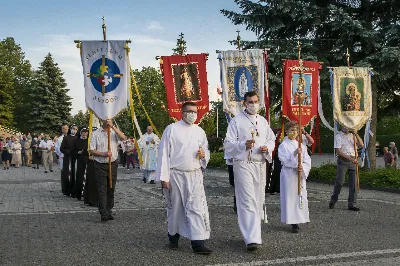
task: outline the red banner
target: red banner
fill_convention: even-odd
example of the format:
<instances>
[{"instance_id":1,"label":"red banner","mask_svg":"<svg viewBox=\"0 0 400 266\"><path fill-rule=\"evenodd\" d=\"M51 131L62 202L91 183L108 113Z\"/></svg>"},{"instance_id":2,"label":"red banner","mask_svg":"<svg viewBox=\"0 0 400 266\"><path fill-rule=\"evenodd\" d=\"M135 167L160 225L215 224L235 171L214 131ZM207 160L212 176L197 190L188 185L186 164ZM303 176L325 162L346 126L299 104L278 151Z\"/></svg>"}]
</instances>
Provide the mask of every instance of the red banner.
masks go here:
<instances>
[{"instance_id":1,"label":"red banner","mask_svg":"<svg viewBox=\"0 0 400 266\"><path fill-rule=\"evenodd\" d=\"M303 61L304 69L300 78L299 64L299 60L285 60L283 63L283 76L282 115L291 121L295 121L298 122L299 114L299 106L297 97L295 95L299 86L304 88L305 97L302 103L301 111L302 119L302 126L306 126L313 118L318 116L318 100L319 78L319 71L321 67L320 62L307 61Z\"/></svg>"},{"instance_id":2,"label":"red banner","mask_svg":"<svg viewBox=\"0 0 400 266\"><path fill-rule=\"evenodd\" d=\"M198 110L198 117L195 123L199 123L202 118L209 110L208 82L207 77L206 66L207 54L190 54L183 56L177 55L161 57L160 65L164 78L164 82L166 89L167 100L170 117L180 120L182 118L181 109L182 104L187 101L196 103Z\"/></svg>"}]
</instances>

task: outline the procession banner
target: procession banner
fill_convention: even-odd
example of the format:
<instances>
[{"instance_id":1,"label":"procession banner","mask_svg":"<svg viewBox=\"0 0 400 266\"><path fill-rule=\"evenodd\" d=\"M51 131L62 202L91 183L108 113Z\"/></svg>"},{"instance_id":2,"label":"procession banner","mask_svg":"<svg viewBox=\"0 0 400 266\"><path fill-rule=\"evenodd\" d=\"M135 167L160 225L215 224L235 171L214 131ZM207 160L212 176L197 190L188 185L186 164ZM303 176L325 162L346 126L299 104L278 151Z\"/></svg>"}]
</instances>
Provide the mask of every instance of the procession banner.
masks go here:
<instances>
[{"instance_id":1,"label":"procession banner","mask_svg":"<svg viewBox=\"0 0 400 266\"><path fill-rule=\"evenodd\" d=\"M354 67L350 68L346 67L336 67L332 69L331 82L333 88L334 118L339 124L353 130L359 130L370 120L372 112L372 102L371 81L370 68L366 67Z\"/></svg>"},{"instance_id":2,"label":"procession banner","mask_svg":"<svg viewBox=\"0 0 400 266\"><path fill-rule=\"evenodd\" d=\"M204 115L209 112L209 104L208 85L206 67L207 54L189 54L183 56L179 55L167 56L162 56L160 62L160 67L163 74L169 112L170 117L179 120L182 118L181 109L182 104L189 101L196 103L198 110L198 116L195 123L199 123Z\"/></svg>"},{"instance_id":3,"label":"procession banner","mask_svg":"<svg viewBox=\"0 0 400 266\"><path fill-rule=\"evenodd\" d=\"M126 41L81 41L81 56L83 68L85 92L85 97L86 107L92 110L100 120L113 119L118 113L127 108L128 100L128 89L130 85L130 72L129 59L126 51L124 47Z\"/></svg>"},{"instance_id":4,"label":"procession banner","mask_svg":"<svg viewBox=\"0 0 400 266\"><path fill-rule=\"evenodd\" d=\"M221 84L223 96L223 107L224 111L234 116L243 111L243 106L244 94L249 91L254 91L258 94L261 108L265 108L265 90L267 89L266 78L266 69L264 51L260 49L252 49L248 50L240 50L222 51L219 55L221 80Z\"/></svg>"},{"instance_id":5,"label":"procession banner","mask_svg":"<svg viewBox=\"0 0 400 266\"><path fill-rule=\"evenodd\" d=\"M298 122L299 114L299 108L298 99L296 95L298 88L302 88L304 92L305 97L302 103L301 111L302 119L301 117L302 126L308 125L312 119L318 116L318 101L319 79L319 70L321 66L319 62L309 61L302 61L305 68L300 77L299 64L299 60L285 60L283 63L283 79L282 112L282 116L287 118L288 120Z\"/></svg>"}]
</instances>

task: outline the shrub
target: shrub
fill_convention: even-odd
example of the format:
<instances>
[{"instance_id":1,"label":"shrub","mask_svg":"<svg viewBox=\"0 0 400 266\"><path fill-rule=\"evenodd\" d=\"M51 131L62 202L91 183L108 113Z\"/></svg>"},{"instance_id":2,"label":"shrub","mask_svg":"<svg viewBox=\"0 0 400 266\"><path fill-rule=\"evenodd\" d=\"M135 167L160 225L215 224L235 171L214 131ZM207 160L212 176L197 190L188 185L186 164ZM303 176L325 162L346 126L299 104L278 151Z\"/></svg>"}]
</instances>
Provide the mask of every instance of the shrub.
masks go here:
<instances>
[{"instance_id":1,"label":"shrub","mask_svg":"<svg viewBox=\"0 0 400 266\"><path fill-rule=\"evenodd\" d=\"M210 156L210 160L208 164L208 166L213 167L220 167L225 168L227 167L226 162L224 158L224 153L222 152L211 152Z\"/></svg>"},{"instance_id":2,"label":"shrub","mask_svg":"<svg viewBox=\"0 0 400 266\"><path fill-rule=\"evenodd\" d=\"M372 187L384 187L400 189L400 169L387 169L385 168L370 172L360 168L359 170L360 184ZM331 164L327 164L319 167L312 168L309 175L308 179L313 179L333 181L336 179L336 165ZM346 181L348 180L348 176L346 174Z\"/></svg>"}]
</instances>

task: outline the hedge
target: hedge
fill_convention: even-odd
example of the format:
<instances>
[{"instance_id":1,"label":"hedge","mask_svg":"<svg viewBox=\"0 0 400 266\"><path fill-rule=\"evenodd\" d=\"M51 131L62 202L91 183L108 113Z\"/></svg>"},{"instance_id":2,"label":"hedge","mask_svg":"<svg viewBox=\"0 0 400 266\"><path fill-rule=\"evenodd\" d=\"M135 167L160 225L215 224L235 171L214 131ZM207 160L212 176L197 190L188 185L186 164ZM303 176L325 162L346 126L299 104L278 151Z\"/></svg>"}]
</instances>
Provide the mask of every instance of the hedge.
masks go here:
<instances>
[{"instance_id":1,"label":"hedge","mask_svg":"<svg viewBox=\"0 0 400 266\"><path fill-rule=\"evenodd\" d=\"M387 168L378 169L375 171L367 171L360 168L359 171L360 184L366 186L372 187L391 188L400 189L400 169L385 169ZM327 164L319 167L313 167L310 172L308 179L313 179L329 181L334 181L336 177L336 165L331 164ZM346 176L347 181L348 176Z\"/></svg>"},{"instance_id":2,"label":"hedge","mask_svg":"<svg viewBox=\"0 0 400 266\"><path fill-rule=\"evenodd\" d=\"M400 189L400 169L388 169L382 168L372 172L367 171L361 168L359 170L360 184L364 186L375 187ZM334 181L336 177L336 165L332 164L326 164L319 167L313 167L310 172L308 179L313 179L325 181ZM208 166L212 167L227 168L226 163L223 152L212 152L210 158Z\"/></svg>"},{"instance_id":3,"label":"hedge","mask_svg":"<svg viewBox=\"0 0 400 266\"><path fill-rule=\"evenodd\" d=\"M211 152L210 156L210 160L208 164L209 167L218 167L227 168L226 162L224 158L224 153L222 152Z\"/></svg>"}]
</instances>

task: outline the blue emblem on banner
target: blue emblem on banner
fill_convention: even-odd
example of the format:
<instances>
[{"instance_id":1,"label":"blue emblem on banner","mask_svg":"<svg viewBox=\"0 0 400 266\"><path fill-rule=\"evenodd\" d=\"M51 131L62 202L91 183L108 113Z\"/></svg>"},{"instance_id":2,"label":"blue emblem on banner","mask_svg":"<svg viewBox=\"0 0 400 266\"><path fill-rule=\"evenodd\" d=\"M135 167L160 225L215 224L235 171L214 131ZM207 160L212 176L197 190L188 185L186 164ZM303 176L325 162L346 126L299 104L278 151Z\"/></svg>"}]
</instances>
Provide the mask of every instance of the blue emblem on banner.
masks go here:
<instances>
[{"instance_id":1,"label":"blue emblem on banner","mask_svg":"<svg viewBox=\"0 0 400 266\"><path fill-rule=\"evenodd\" d=\"M122 75L118 66L114 61L103 56L103 58L100 58L93 63L90 70L90 75L91 81L94 87L97 91L106 93L110 92L114 90L119 86L120 80L123 75Z\"/></svg>"}]
</instances>

